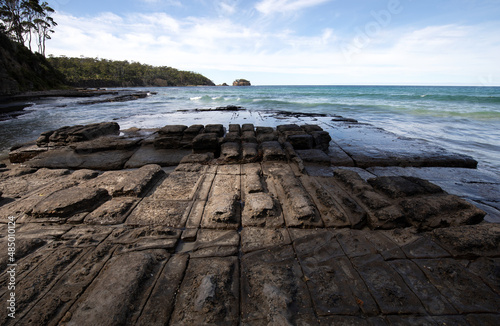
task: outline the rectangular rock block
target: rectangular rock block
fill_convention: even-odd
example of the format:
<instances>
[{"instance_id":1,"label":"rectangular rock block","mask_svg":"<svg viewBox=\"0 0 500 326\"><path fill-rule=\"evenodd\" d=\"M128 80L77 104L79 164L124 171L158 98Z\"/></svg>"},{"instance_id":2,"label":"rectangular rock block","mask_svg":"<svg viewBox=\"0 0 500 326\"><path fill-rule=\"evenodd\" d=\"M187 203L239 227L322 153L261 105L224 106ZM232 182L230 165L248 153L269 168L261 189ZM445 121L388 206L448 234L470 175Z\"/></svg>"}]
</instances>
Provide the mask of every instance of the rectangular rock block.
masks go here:
<instances>
[{"instance_id":1,"label":"rectangular rock block","mask_svg":"<svg viewBox=\"0 0 500 326\"><path fill-rule=\"evenodd\" d=\"M34 206L30 214L31 215L36 218L51 217L58 217L67 218L74 214L82 212L88 212L97 207L110 198L107 191L104 189L95 189L78 186L58 191L51 194L46 198Z\"/></svg>"},{"instance_id":2,"label":"rectangular rock block","mask_svg":"<svg viewBox=\"0 0 500 326\"><path fill-rule=\"evenodd\" d=\"M430 315L450 315L457 314L457 312L444 296L435 288L425 275L418 267L417 265L410 260L396 260L388 262L400 275L404 279L406 283L419 298Z\"/></svg>"},{"instance_id":3,"label":"rectangular rock block","mask_svg":"<svg viewBox=\"0 0 500 326\"><path fill-rule=\"evenodd\" d=\"M108 201L92 212L86 216L84 220L86 224L94 224L101 225L105 224L109 225L116 224L120 224L124 222L130 211L134 208L138 201L137 199L124 197L122 198L114 198Z\"/></svg>"},{"instance_id":4,"label":"rectangular rock block","mask_svg":"<svg viewBox=\"0 0 500 326\"><path fill-rule=\"evenodd\" d=\"M275 141L270 141L266 142L263 142L261 145L263 156L263 160L266 161L286 161L286 155L279 142Z\"/></svg>"},{"instance_id":5,"label":"rectangular rock block","mask_svg":"<svg viewBox=\"0 0 500 326\"><path fill-rule=\"evenodd\" d=\"M196 192L199 185L203 180L203 175L199 173L195 172L177 172L177 171L168 175L168 176L155 190L152 197L159 200L192 200L194 197Z\"/></svg>"},{"instance_id":6,"label":"rectangular rock block","mask_svg":"<svg viewBox=\"0 0 500 326\"><path fill-rule=\"evenodd\" d=\"M313 316L314 314L306 284L299 264L296 260L291 246L280 246L265 250L257 251L244 255L241 260L242 271L241 278L242 285L241 292L242 322L251 324L258 320L270 325L279 324L294 325L301 316Z\"/></svg>"},{"instance_id":7,"label":"rectangular rock block","mask_svg":"<svg viewBox=\"0 0 500 326\"><path fill-rule=\"evenodd\" d=\"M218 173L215 177L205 209L201 225L207 228L238 228L240 224L240 175L222 174Z\"/></svg>"},{"instance_id":8,"label":"rectangular rock block","mask_svg":"<svg viewBox=\"0 0 500 326\"><path fill-rule=\"evenodd\" d=\"M178 228L184 227L191 203L184 201L174 201L151 198L144 198L137 206L126 220L126 225L160 225Z\"/></svg>"},{"instance_id":9,"label":"rectangular rock block","mask_svg":"<svg viewBox=\"0 0 500 326\"><path fill-rule=\"evenodd\" d=\"M187 265L188 259L188 255L184 254L178 254L171 257L163 269L157 280L155 285L136 325L142 325L146 326L153 325L166 325L170 319L174 307L175 297L184 275Z\"/></svg>"},{"instance_id":10,"label":"rectangular rock block","mask_svg":"<svg viewBox=\"0 0 500 326\"><path fill-rule=\"evenodd\" d=\"M129 197L139 197L143 195L158 181L166 174L159 165L146 165L137 170L123 171L109 171L104 173L98 177L89 181L84 184L85 187L100 188L106 189L111 196L116 197L124 196Z\"/></svg>"},{"instance_id":11,"label":"rectangular rock block","mask_svg":"<svg viewBox=\"0 0 500 326\"><path fill-rule=\"evenodd\" d=\"M274 198L267 193L259 192L255 193L250 193L245 196L245 202L242 214L242 224L244 227L251 226L263 226L275 228L277 227L281 227L284 223L279 204Z\"/></svg>"},{"instance_id":12,"label":"rectangular rock block","mask_svg":"<svg viewBox=\"0 0 500 326\"><path fill-rule=\"evenodd\" d=\"M78 325L91 324L96 325L100 324L105 325L122 325L127 323L130 312L129 309L140 290L141 284L147 275L150 266L154 264L155 260L152 254L147 252L135 252L112 258L107 265L103 274L86 290L84 294L76 303L72 312L65 320L66 325Z\"/></svg>"},{"instance_id":13,"label":"rectangular rock block","mask_svg":"<svg viewBox=\"0 0 500 326\"><path fill-rule=\"evenodd\" d=\"M199 259L190 259L188 267L178 294L170 325L205 325L209 324L224 325L237 325L239 320L239 266L237 257L227 257L223 258Z\"/></svg>"},{"instance_id":14,"label":"rectangular rock block","mask_svg":"<svg viewBox=\"0 0 500 326\"><path fill-rule=\"evenodd\" d=\"M413 260L426 275L432 283L447 299L460 313L495 312L497 313L500 309L500 303L499 296L490 289L480 278L466 270L459 261L452 259L446 259Z\"/></svg>"},{"instance_id":15,"label":"rectangular rock block","mask_svg":"<svg viewBox=\"0 0 500 326\"><path fill-rule=\"evenodd\" d=\"M324 225L317 210L312 200L298 179L294 175L284 174L273 178L280 201L283 206L283 211L286 223L288 227L296 227L300 226L309 227L319 227Z\"/></svg>"},{"instance_id":16,"label":"rectangular rock block","mask_svg":"<svg viewBox=\"0 0 500 326\"><path fill-rule=\"evenodd\" d=\"M383 314L424 314L425 310L420 301L408 287L398 273L393 270L387 262L383 261L381 257L377 255L365 256L354 258L352 261L357 270L365 281L366 285L375 299Z\"/></svg>"},{"instance_id":17,"label":"rectangular rock block","mask_svg":"<svg viewBox=\"0 0 500 326\"><path fill-rule=\"evenodd\" d=\"M254 227L244 227L241 232L241 245L243 253L248 253L254 251L260 250L283 245L287 245L291 244L291 240L287 230L285 228L273 229L262 228Z\"/></svg>"}]
</instances>

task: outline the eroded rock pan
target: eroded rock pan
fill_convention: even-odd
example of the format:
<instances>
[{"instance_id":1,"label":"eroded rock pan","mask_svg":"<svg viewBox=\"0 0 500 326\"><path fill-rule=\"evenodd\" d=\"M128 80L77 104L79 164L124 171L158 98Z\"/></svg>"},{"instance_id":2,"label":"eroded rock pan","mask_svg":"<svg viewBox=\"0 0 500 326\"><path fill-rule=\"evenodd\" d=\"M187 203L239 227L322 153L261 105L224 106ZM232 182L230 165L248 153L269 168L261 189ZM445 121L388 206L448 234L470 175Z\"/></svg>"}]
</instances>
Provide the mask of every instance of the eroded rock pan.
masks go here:
<instances>
[{"instance_id":1,"label":"eroded rock pan","mask_svg":"<svg viewBox=\"0 0 500 326\"><path fill-rule=\"evenodd\" d=\"M37 143L12 150L11 161L21 163L0 168L0 234L5 239L9 217L16 220L16 320L9 318L5 308L0 315L2 324L60 325L401 325L497 325L500 308L500 225L488 222L499 222L499 177L473 168L477 164L473 159L428 146L422 149L418 140L399 139L370 126L342 120L339 129L349 124L342 139L316 125L283 125L275 128L246 125L174 125L155 130L120 130L116 124L108 123L67 128L42 134ZM1 277L1 302L8 300L6 272ZM0 253L0 269L7 269L8 258L6 249Z\"/></svg>"}]
</instances>

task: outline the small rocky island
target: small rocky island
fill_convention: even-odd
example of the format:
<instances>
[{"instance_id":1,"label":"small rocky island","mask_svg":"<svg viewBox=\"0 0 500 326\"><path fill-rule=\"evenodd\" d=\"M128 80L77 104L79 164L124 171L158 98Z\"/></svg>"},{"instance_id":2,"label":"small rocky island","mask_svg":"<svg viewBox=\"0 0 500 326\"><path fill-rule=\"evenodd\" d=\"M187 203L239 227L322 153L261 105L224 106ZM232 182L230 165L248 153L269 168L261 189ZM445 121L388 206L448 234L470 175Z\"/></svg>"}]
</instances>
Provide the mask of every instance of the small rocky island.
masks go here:
<instances>
[{"instance_id":1,"label":"small rocky island","mask_svg":"<svg viewBox=\"0 0 500 326\"><path fill-rule=\"evenodd\" d=\"M245 79L238 79L233 82L233 86L251 86L251 85L250 81L249 81Z\"/></svg>"},{"instance_id":2,"label":"small rocky island","mask_svg":"<svg viewBox=\"0 0 500 326\"><path fill-rule=\"evenodd\" d=\"M470 157L451 153L410 138L401 138L353 120L337 117L328 121L330 132L315 124L289 124L263 128L252 124L168 125L155 130L123 129L115 122L66 127L42 133L36 142L12 149L10 161L0 165L0 229L5 241L15 225L16 302L14 320L7 308L0 311L0 324L65 325L491 325L498 323L500 307L500 225L484 221L498 218L499 177L476 169L477 162ZM10 299L8 266L10 257L7 250L0 251L1 299L5 304ZM376 151L369 141L375 141L385 152Z\"/></svg>"}]
</instances>

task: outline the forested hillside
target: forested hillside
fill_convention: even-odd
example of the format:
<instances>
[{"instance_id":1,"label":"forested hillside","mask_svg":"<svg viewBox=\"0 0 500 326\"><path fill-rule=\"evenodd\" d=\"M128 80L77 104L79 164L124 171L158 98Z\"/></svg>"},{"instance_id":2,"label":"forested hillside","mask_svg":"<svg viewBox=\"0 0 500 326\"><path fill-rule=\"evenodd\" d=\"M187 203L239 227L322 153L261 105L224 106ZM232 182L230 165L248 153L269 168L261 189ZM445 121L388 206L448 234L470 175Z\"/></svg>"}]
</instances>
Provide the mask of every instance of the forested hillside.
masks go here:
<instances>
[{"instance_id":1,"label":"forested hillside","mask_svg":"<svg viewBox=\"0 0 500 326\"><path fill-rule=\"evenodd\" d=\"M167 86L179 86L202 85L212 86L215 84L211 80L198 73L183 71L170 67L163 66L159 67L133 62L91 58L72 58L63 56L61 57L49 57L48 59L52 66L64 74L67 80L72 86L83 87L114 87Z\"/></svg>"},{"instance_id":2,"label":"forested hillside","mask_svg":"<svg viewBox=\"0 0 500 326\"><path fill-rule=\"evenodd\" d=\"M65 83L64 76L50 65L43 55L31 52L28 48L21 44L10 40L4 33L0 32L0 95L9 95L19 93L19 92L44 90L64 87Z\"/></svg>"}]
</instances>

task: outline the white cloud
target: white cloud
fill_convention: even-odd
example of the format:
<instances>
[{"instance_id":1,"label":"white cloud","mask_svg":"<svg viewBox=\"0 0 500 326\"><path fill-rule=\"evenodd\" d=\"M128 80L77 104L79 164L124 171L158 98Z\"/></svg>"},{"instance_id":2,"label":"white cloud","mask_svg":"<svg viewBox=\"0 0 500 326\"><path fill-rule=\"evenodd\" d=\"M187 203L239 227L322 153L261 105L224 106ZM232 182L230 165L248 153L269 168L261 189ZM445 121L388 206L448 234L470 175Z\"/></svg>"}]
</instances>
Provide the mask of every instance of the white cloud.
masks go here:
<instances>
[{"instance_id":1,"label":"white cloud","mask_svg":"<svg viewBox=\"0 0 500 326\"><path fill-rule=\"evenodd\" d=\"M223 1L222 1L218 3L218 5L219 9L222 14L227 14L231 15L235 13L236 11L236 3L231 4L227 2Z\"/></svg>"},{"instance_id":2,"label":"white cloud","mask_svg":"<svg viewBox=\"0 0 500 326\"><path fill-rule=\"evenodd\" d=\"M266 79L279 74L295 75L297 79L285 78L281 83L298 83L302 80L316 80L316 84L425 83L478 83L482 77L491 75L500 76L500 68L497 64L497 59L500 55L500 45L495 31L499 31L500 23L484 24L475 26L455 25L431 26L413 30L389 30L379 36L384 39L375 41L362 48L348 61L341 50L343 37L330 27L310 36L299 36L292 30L270 30L267 26L251 25L227 17L213 18L194 18L176 19L164 13L138 14L126 16L105 13L92 17L76 17L59 12L53 17L59 24L53 37L47 44L47 52L56 55L99 57L120 60L131 60L154 65L168 65L176 68L200 72L207 71L222 71L229 75L235 72L261 73L262 80L251 81L256 84L267 84ZM231 82L230 78L213 82Z\"/></svg>"},{"instance_id":3,"label":"white cloud","mask_svg":"<svg viewBox=\"0 0 500 326\"><path fill-rule=\"evenodd\" d=\"M263 0L256 4L255 8L260 12L267 15L267 14L287 12L292 12L300 10L308 7L312 7L332 0Z\"/></svg>"}]
</instances>

